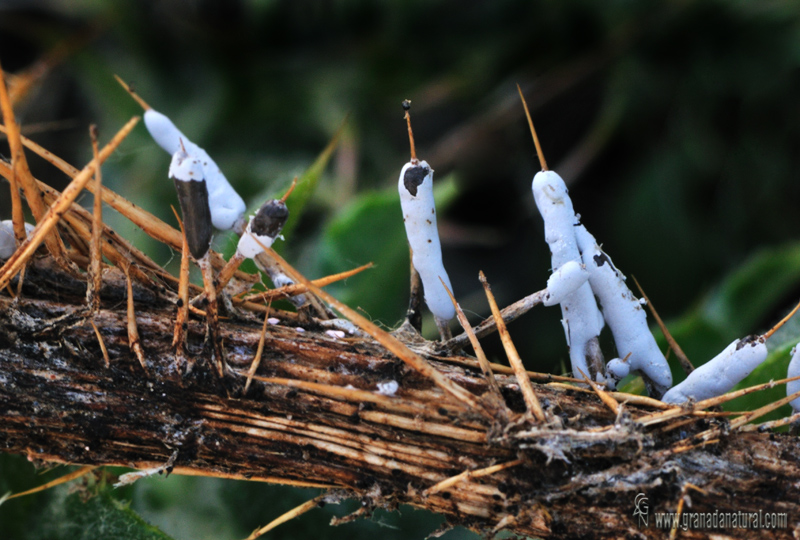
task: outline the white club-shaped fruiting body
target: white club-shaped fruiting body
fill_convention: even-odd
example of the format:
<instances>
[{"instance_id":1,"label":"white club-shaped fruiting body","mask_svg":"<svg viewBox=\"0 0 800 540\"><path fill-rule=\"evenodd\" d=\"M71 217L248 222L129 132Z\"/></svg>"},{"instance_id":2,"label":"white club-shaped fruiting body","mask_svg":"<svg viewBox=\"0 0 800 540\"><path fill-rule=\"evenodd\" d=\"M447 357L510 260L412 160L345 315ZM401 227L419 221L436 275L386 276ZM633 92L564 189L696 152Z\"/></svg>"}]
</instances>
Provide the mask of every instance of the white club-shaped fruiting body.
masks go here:
<instances>
[{"instance_id":1,"label":"white club-shaped fruiting body","mask_svg":"<svg viewBox=\"0 0 800 540\"><path fill-rule=\"evenodd\" d=\"M616 388L618 382L627 377L630 373L630 365L625 359L613 358L606 365L606 378L607 388L612 390Z\"/></svg>"},{"instance_id":2,"label":"white club-shaped fruiting body","mask_svg":"<svg viewBox=\"0 0 800 540\"><path fill-rule=\"evenodd\" d=\"M178 149L174 154L169 169L169 176L174 182L183 219L187 243L192 256L197 260L203 259L209 249L213 232L206 180L200 158L189 153L180 145Z\"/></svg>"},{"instance_id":3,"label":"white club-shaped fruiting body","mask_svg":"<svg viewBox=\"0 0 800 540\"><path fill-rule=\"evenodd\" d=\"M532 191L538 209L544 221L545 237L551 252L551 262L554 274L570 262L580 265L581 257L576 242L574 229L578 222L565 183L557 173L547 170L535 174L532 184ZM580 377L580 371L589 376L590 372L586 358L591 341L598 337L603 327L603 317L598 308L589 284L584 281L571 293L560 299L562 318L574 376ZM580 272L573 273L566 271L576 279L580 279Z\"/></svg>"},{"instance_id":4,"label":"white club-shaped fruiting body","mask_svg":"<svg viewBox=\"0 0 800 540\"><path fill-rule=\"evenodd\" d=\"M14 235L13 222L10 220L3 220L0 224L0 259L4 260L9 258L13 255L17 248L15 234ZM36 226L29 223L24 223L26 234L29 236Z\"/></svg>"},{"instance_id":5,"label":"white club-shaped fruiting body","mask_svg":"<svg viewBox=\"0 0 800 540\"><path fill-rule=\"evenodd\" d=\"M175 155L181 148L181 142L188 154L199 160L202 167L205 180L207 184L212 223L218 230L231 230L242 217L246 209L244 201L229 183L217 165L204 150L188 139L174 124L167 116L152 109L145 111L144 118L145 124L153 139L170 155Z\"/></svg>"},{"instance_id":6,"label":"white club-shaped fruiting body","mask_svg":"<svg viewBox=\"0 0 800 540\"><path fill-rule=\"evenodd\" d=\"M760 336L749 336L742 339L737 339L711 360L696 369L682 382L669 390L662 398L664 402L677 404L685 402L691 399L698 401L719 396L729 391L746 377L760 364L766 359L768 353L764 338Z\"/></svg>"},{"instance_id":7,"label":"white club-shaped fruiting body","mask_svg":"<svg viewBox=\"0 0 800 540\"><path fill-rule=\"evenodd\" d=\"M542 303L546 306L553 306L561 303L570 295L588 281L588 274L583 265L577 261L571 260L564 264L553 272L548 279L547 284L546 293Z\"/></svg>"},{"instance_id":8,"label":"white club-shaped fruiting body","mask_svg":"<svg viewBox=\"0 0 800 540\"><path fill-rule=\"evenodd\" d=\"M264 251L263 247L271 247L274 242L275 238L269 236L256 234L252 232L252 217L246 229L240 239L237 246L237 253L238 253L247 258L252 259Z\"/></svg>"},{"instance_id":9,"label":"white club-shaped fruiting body","mask_svg":"<svg viewBox=\"0 0 800 540\"><path fill-rule=\"evenodd\" d=\"M422 281L426 304L435 317L447 322L455 316L455 309L442 283L452 292L452 286L443 265L433 193L433 171L425 161L413 161L405 164L400 173L398 185L405 228L412 253L412 262Z\"/></svg>"},{"instance_id":10,"label":"white club-shaped fruiting body","mask_svg":"<svg viewBox=\"0 0 800 540\"><path fill-rule=\"evenodd\" d=\"M270 200L263 204L254 216L250 218L246 229L239 241L236 251L244 257L252 259L264 251L264 247L271 247L281 231L289 215L288 209L283 201L277 200Z\"/></svg>"},{"instance_id":11,"label":"white club-shaped fruiting body","mask_svg":"<svg viewBox=\"0 0 800 540\"><path fill-rule=\"evenodd\" d=\"M625 284L625 276L618 271L607 254L602 251L594 238L582 224L574 229L585 267L589 274L589 282L602 307L603 316L611 331L620 357L625 357L629 355L628 362L631 371L637 371L645 375L652 384L657 398L662 395L672 386L672 377L668 362L659 348L648 326L645 308Z\"/></svg>"},{"instance_id":12,"label":"white club-shaped fruiting body","mask_svg":"<svg viewBox=\"0 0 800 540\"><path fill-rule=\"evenodd\" d=\"M787 378L790 378L800 376L800 344L799 344L793 348L791 352L792 357L787 370ZM795 380L797 381L788 382L786 386L787 396L789 396L800 391L800 380ZM789 402L795 412L800 412L800 398L797 398Z\"/></svg>"}]
</instances>

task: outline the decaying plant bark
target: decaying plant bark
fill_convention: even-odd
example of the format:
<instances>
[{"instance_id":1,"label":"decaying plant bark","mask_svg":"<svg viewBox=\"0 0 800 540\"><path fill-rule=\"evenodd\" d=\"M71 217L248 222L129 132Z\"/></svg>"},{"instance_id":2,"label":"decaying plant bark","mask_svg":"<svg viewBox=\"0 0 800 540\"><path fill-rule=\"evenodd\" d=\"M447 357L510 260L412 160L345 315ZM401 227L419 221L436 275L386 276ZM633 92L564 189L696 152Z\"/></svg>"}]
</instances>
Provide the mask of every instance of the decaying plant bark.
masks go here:
<instances>
[{"instance_id":1,"label":"decaying plant bark","mask_svg":"<svg viewBox=\"0 0 800 540\"><path fill-rule=\"evenodd\" d=\"M45 256L27 268L22 295L14 300L5 290L0 296L0 449L38 461L154 468L174 458L172 473L217 476L330 488L330 498L354 497L362 501L365 511L406 503L444 514L448 521L487 534L499 528L546 538L603 537L662 537L668 532L641 526L633 513L636 494L647 494L650 511L674 511L686 484L698 485L704 492L689 491L692 512L755 511L788 513L788 530L722 530L745 538L790 536L800 528L800 444L796 437L780 434L720 430L715 442L690 449L679 440L728 422L710 412L646 426L635 420L657 409L628 403L616 417L591 391L555 383L533 385L549 420L545 426L521 417L509 422L490 420L447 395L369 338L334 338L310 325L301 332L290 319L268 327L263 358L247 396L241 391L260 336L261 321L235 316L223 322L222 334L232 374L222 381L216 376L203 340L204 324L200 319L189 322L190 366L177 366L171 345L175 305L158 287L135 286L136 319L149 374L145 374L127 342L124 275L114 268L104 272L103 308L94 318L108 350L111 365L107 368L85 306L85 283L62 272ZM427 358L452 381L479 396L490 389L477 363L469 358L448 356L427 346ZM507 404L517 413L525 409L516 379L507 371L496 376ZM431 487L462 472L505 464L497 473L467 477L442 489ZM378 394L378 383L398 382L395 395ZM689 531L680 537L705 537L708 531Z\"/></svg>"}]
</instances>

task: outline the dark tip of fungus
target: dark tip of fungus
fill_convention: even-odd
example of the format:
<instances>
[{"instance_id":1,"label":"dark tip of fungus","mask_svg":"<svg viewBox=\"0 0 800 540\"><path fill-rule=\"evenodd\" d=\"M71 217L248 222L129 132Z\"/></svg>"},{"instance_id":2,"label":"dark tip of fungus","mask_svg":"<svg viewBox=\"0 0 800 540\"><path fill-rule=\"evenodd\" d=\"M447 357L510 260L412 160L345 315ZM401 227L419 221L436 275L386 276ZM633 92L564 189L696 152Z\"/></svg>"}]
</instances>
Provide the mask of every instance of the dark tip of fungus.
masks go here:
<instances>
[{"instance_id":1,"label":"dark tip of fungus","mask_svg":"<svg viewBox=\"0 0 800 540\"><path fill-rule=\"evenodd\" d=\"M418 186L422 184L426 176L430 173L430 169L428 167L420 166L415 166L407 169L404 175L404 180L403 178L404 185L407 190L412 196L416 196Z\"/></svg>"},{"instance_id":2,"label":"dark tip of fungus","mask_svg":"<svg viewBox=\"0 0 800 540\"><path fill-rule=\"evenodd\" d=\"M289 214L286 204L278 200L270 200L263 204L251 222L251 231L255 234L261 236L267 236L274 238L279 234L286 222Z\"/></svg>"},{"instance_id":3,"label":"dark tip of fungus","mask_svg":"<svg viewBox=\"0 0 800 540\"><path fill-rule=\"evenodd\" d=\"M407 99L405 99L404 101L403 99L402 106L404 111L409 111L411 107L411 101Z\"/></svg>"}]
</instances>

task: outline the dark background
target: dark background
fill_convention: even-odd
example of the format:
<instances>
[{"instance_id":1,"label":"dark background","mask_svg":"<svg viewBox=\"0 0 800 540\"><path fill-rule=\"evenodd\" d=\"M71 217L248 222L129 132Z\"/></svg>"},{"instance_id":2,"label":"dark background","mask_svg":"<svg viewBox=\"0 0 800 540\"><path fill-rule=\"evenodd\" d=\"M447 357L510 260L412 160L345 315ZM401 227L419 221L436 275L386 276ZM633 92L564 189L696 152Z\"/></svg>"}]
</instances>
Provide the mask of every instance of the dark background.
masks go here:
<instances>
[{"instance_id":1,"label":"dark background","mask_svg":"<svg viewBox=\"0 0 800 540\"><path fill-rule=\"evenodd\" d=\"M502 306L544 287L551 263L529 185L539 166L515 86L519 82L529 102L548 163L567 180L577 212L624 273L636 276L661 314L686 336L688 354L702 361L734 338L715 325L714 296L724 278L765 249L793 246L799 231L800 2L668 1L478 2L448 1L158 1L0 2L0 60L7 71L18 74L59 43L76 46L18 105L18 117L29 136L80 168L91 157L86 126L96 122L107 140L138 108L111 77L115 73L134 83L140 94L210 153L251 207L286 188L293 175L304 172L350 113L339 148L282 249L310 278L375 260L379 267L331 290L391 328L401 320L407 299L407 255L399 209L392 204L398 171L408 159L408 142L400 102L411 98L418 155L436 170L436 182L451 186L439 209L444 259L458 298L475 323L489 312L476 274L485 271ZM169 159L140 126L104 168L104 183L171 223L175 194L166 174ZM509 328L530 369L561 373L568 359L557 310L538 308ZM741 332L765 331L798 296L797 279L785 279L766 307L748 314L748 306L759 301L756 290L742 285L737 320L748 320ZM163 264L175 264L175 255L108 211L107 221ZM67 180L46 163L32 157L33 173L59 187ZM493 337L486 343L493 360L506 362ZM9 218L9 201L0 195L0 218ZM218 248L226 249L225 235L219 235ZM752 284L771 279L755 275ZM615 354L609 340L606 355Z\"/></svg>"}]
</instances>

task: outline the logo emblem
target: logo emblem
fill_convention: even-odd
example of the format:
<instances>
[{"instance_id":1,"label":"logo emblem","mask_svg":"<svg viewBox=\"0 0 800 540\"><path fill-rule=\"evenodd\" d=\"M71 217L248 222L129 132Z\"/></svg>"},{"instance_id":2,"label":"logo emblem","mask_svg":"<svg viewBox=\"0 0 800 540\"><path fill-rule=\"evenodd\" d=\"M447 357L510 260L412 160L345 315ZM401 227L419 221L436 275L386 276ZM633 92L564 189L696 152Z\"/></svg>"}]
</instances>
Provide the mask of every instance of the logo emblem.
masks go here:
<instances>
[{"instance_id":1,"label":"logo emblem","mask_svg":"<svg viewBox=\"0 0 800 540\"><path fill-rule=\"evenodd\" d=\"M638 516L639 520L640 526L648 527L649 502L647 496L643 493L638 493L635 499L635 506L633 516Z\"/></svg>"}]
</instances>

